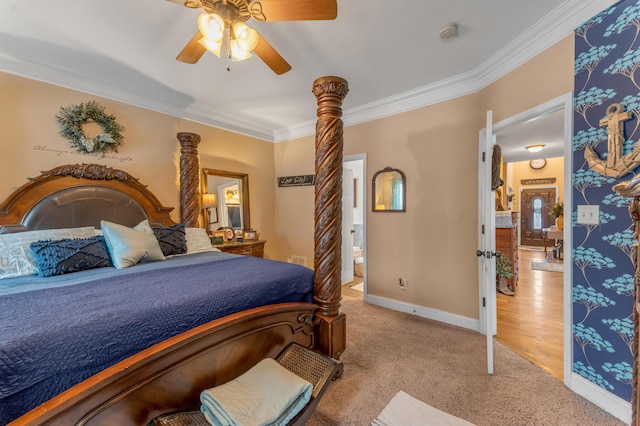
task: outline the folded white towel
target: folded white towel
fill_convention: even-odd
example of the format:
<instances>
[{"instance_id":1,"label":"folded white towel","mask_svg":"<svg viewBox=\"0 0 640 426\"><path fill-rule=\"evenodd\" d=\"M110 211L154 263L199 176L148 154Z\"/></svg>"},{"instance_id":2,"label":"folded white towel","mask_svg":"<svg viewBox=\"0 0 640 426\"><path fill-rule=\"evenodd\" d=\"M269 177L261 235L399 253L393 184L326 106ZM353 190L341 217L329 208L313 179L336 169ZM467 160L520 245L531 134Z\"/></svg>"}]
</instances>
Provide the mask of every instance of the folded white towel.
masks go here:
<instances>
[{"instance_id":1,"label":"folded white towel","mask_svg":"<svg viewBox=\"0 0 640 426\"><path fill-rule=\"evenodd\" d=\"M201 410L209 423L215 426L237 426L286 425L310 400L313 387L310 383L283 367L274 360L268 358L261 361L244 374L233 380L222 385L203 391L200 396L201 404Z\"/></svg>"}]
</instances>

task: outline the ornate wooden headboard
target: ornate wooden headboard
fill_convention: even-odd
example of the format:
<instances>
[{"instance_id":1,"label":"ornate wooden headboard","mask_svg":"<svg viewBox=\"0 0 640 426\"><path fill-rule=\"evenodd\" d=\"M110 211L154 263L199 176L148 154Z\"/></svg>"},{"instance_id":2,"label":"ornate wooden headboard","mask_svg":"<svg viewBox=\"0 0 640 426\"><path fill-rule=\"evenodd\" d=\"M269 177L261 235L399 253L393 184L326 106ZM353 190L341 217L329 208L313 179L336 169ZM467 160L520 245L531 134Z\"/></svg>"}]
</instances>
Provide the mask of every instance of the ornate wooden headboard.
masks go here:
<instances>
[{"instance_id":1,"label":"ornate wooden headboard","mask_svg":"<svg viewBox=\"0 0 640 426\"><path fill-rule=\"evenodd\" d=\"M97 164L76 164L60 166L43 172L18 189L0 205L0 233L18 232L28 230L89 226L100 227L100 220L107 220L129 226L133 226L145 219L157 224L170 225L175 223L168 215L174 208L164 207L156 197L142 184L135 178L126 172Z\"/></svg>"}]
</instances>

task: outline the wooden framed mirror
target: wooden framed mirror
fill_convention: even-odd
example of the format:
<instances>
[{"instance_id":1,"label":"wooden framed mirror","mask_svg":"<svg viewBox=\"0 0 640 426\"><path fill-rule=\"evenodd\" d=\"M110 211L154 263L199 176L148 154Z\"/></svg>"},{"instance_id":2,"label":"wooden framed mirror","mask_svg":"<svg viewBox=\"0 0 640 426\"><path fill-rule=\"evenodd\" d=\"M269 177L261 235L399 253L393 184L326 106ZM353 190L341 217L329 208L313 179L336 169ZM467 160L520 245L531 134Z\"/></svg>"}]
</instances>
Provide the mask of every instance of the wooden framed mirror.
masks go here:
<instances>
[{"instance_id":1,"label":"wooden framed mirror","mask_svg":"<svg viewBox=\"0 0 640 426\"><path fill-rule=\"evenodd\" d=\"M202 189L202 205L204 222L203 226L209 233L221 227L229 227L242 231L251 229L250 218L248 174L238 173L213 169L203 168Z\"/></svg>"},{"instance_id":2,"label":"wooden framed mirror","mask_svg":"<svg viewBox=\"0 0 640 426\"><path fill-rule=\"evenodd\" d=\"M401 170L388 167L375 173L372 179L372 208L373 212L406 212L406 178L404 174Z\"/></svg>"}]
</instances>

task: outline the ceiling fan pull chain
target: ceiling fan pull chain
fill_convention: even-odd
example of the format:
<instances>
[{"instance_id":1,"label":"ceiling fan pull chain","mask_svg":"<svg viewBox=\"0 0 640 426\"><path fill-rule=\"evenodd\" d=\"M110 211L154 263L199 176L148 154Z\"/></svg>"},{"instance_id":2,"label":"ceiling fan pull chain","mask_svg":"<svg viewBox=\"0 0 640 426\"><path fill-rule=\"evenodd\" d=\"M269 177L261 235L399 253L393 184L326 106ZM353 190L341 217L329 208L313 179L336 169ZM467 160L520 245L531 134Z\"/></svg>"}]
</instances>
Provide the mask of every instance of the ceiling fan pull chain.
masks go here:
<instances>
[{"instance_id":1,"label":"ceiling fan pull chain","mask_svg":"<svg viewBox=\"0 0 640 426\"><path fill-rule=\"evenodd\" d=\"M231 47L231 37L230 28L228 24L225 27L225 46L226 50L225 55L227 59L227 63L226 67L227 71L231 71L232 54Z\"/></svg>"}]
</instances>

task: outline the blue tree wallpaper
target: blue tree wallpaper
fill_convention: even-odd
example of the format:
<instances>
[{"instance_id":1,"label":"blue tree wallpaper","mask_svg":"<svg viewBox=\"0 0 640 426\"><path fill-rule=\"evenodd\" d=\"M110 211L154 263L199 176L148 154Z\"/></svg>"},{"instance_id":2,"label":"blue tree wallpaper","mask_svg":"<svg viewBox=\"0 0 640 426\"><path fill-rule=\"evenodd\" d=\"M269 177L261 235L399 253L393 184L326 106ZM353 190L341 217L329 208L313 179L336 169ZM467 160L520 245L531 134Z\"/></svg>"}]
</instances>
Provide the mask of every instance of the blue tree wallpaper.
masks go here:
<instances>
[{"instance_id":1,"label":"blue tree wallpaper","mask_svg":"<svg viewBox=\"0 0 640 426\"><path fill-rule=\"evenodd\" d=\"M619 2L591 19L575 31L573 168L572 175L573 204L571 208L573 232L572 252L573 270L573 371L621 398L630 402L632 391L633 284L633 231L628 209L630 200L618 196L612 188L617 183L631 179L639 169L618 179L603 176L591 170L584 157L585 147L591 147L603 161L608 155L607 126L600 124L600 120L607 117L607 108L617 102L632 113L632 118L623 122L625 141L622 153L628 154L639 141L640 77L636 72L640 66L640 0L628 0ZM577 224L577 205L600 205L599 225Z\"/></svg>"}]
</instances>

